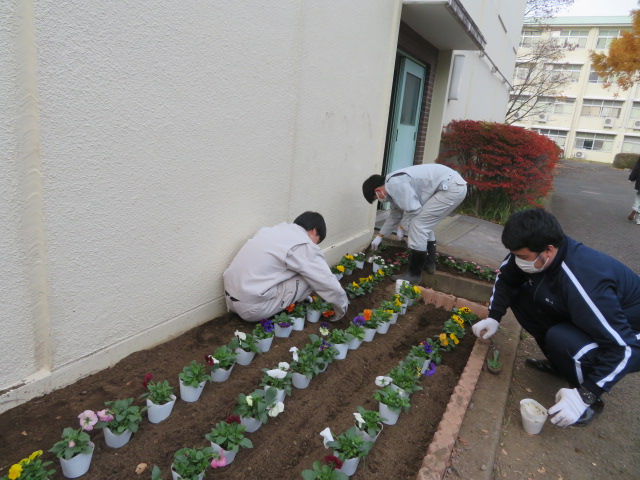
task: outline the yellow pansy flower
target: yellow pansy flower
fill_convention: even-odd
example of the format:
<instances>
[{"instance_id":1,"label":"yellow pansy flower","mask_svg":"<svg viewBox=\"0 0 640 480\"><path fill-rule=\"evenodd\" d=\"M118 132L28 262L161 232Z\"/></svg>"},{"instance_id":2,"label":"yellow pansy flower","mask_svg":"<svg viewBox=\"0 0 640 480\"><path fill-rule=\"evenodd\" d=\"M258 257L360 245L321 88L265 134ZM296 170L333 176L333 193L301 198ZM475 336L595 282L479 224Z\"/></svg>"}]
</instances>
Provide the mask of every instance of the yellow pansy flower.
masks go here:
<instances>
[{"instance_id":1,"label":"yellow pansy flower","mask_svg":"<svg viewBox=\"0 0 640 480\"><path fill-rule=\"evenodd\" d=\"M382 270L378 270L377 274L380 276L384 276L384 272Z\"/></svg>"},{"instance_id":2,"label":"yellow pansy flower","mask_svg":"<svg viewBox=\"0 0 640 480\"><path fill-rule=\"evenodd\" d=\"M38 451L34 451L29 457L29 460L33 460L38 457L42 455L43 453L43 451L41 450L36 450Z\"/></svg>"},{"instance_id":3,"label":"yellow pansy flower","mask_svg":"<svg viewBox=\"0 0 640 480\"><path fill-rule=\"evenodd\" d=\"M358 283L354 282L352 282L352 286L355 288L357 288L359 286Z\"/></svg>"},{"instance_id":4,"label":"yellow pansy flower","mask_svg":"<svg viewBox=\"0 0 640 480\"><path fill-rule=\"evenodd\" d=\"M455 345L456 343L456 346L459 342L459 339L457 338L455 334L451 333L450 335L451 341L452 339Z\"/></svg>"},{"instance_id":5,"label":"yellow pansy flower","mask_svg":"<svg viewBox=\"0 0 640 480\"><path fill-rule=\"evenodd\" d=\"M340 265L339 264L336 268L339 272L343 273L345 270L344 266Z\"/></svg>"},{"instance_id":6,"label":"yellow pansy flower","mask_svg":"<svg viewBox=\"0 0 640 480\"><path fill-rule=\"evenodd\" d=\"M459 312L462 313L471 313L471 310L467 307L463 307L459 309Z\"/></svg>"},{"instance_id":7,"label":"yellow pansy flower","mask_svg":"<svg viewBox=\"0 0 640 480\"><path fill-rule=\"evenodd\" d=\"M460 317L456 315L453 315L451 318L457 323L461 326L463 326L464 320Z\"/></svg>"},{"instance_id":8,"label":"yellow pansy flower","mask_svg":"<svg viewBox=\"0 0 640 480\"><path fill-rule=\"evenodd\" d=\"M420 288L418 286L414 286L413 289L415 293L420 294L421 292Z\"/></svg>"},{"instance_id":9,"label":"yellow pansy flower","mask_svg":"<svg viewBox=\"0 0 640 480\"><path fill-rule=\"evenodd\" d=\"M345 255L345 258L349 260L354 260L354 257L353 256L348 254L349 255Z\"/></svg>"},{"instance_id":10,"label":"yellow pansy flower","mask_svg":"<svg viewBox=\"0 0 640 480\"><path fill-rule=\"evenodd\" d=\"M444 346L448 346L448 342L449 344L447 337L445 333L441 333L439 336L440 343Z\"/></svg>"},{"instance_id":11,"label":"yellow pansy flower","mask_svg":"<svg viewBox=\"0 0 640 480\"><path fill-rule=\"evenodd\" d=\"M387 310L386 312L392 315L395 313L393 310Z\"/></svg>"},{"instance_id":12,"label":"yellow pansy flower","mask_svg":"<svg viewBox=\"0 0 640 480\"><path fill-rule=\"evenodd\" d=\"M19 478L23 470L23 466L19 464L15 464L10 467L8 474L8 479L11 480L15 480Z\"/></svg>"}]
</instances>

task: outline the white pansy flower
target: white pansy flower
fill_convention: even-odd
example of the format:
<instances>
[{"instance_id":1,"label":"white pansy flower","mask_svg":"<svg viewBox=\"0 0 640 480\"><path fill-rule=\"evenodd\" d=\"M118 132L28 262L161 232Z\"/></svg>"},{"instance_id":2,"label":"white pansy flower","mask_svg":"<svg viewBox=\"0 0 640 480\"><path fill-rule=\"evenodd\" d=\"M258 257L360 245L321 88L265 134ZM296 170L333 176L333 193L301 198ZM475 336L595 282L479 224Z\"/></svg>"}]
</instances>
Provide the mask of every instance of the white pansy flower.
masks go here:
<instances>
[{"instance_id":1,"label":"white pansy flower","mask_svg":"<svg viewBox=\"0 0 640 480\"><path fill-rule=\"evenodd\" d=\"M334 441L334 439L332 435L329 427L326 427L325 429L320 432L320 436L324 437L323 438L323 443L325 447L326 449L327 447L327 443L333 441Z\"/></svg>"},{"instance_id":2,"label":"white pansy flower","mask_svg":"<svg viewBox=\"0 0 640 480\"><path fill-rule=\"evenodd\" d=\"M246 340L246 333L241 332L237 330L234 333L234 334L238 339L242 341Z\"/></svg>"},{"instance_id":3,"label":"white pansy flower","mask_svg":"<svg viewBox=\"0 0 640 480\"><path fill-rule=\"evenodd\" d=\"M292 353L293 361L297 362L299 358L298 355L298 348L294 346L295 347L292 347L288 350Z\"/></svg>"},{"instance_id":4,"label":"white pansy flower","mask_svg":"<svg viewBox=\"0 0 640 480\"><path fill-rule=\"evenodd\" d=\"M220 363L220 360L216 359L215 357L211 357L214 364L216 364Z\"/></svg>"},{"instance_id":5,"label":"white pansy flower","mask_svg":"<svg viewBox=\"0 0 640 480\"><path fill-rule=\"evenodd\" d=\"M363 418L361 414L358 412L352 414L354 415L357 424L360 429L364 424L365 423Z\"/></svg>"},{"instance_id":6,"label":"white pansy flower","mask_svg":"<svg viewBox=\"0 0 640 480\"><path fill-rule=\"evenodd\" d=\"M253 398L250 394L249 396L246 396L246 402L249 406L253 406Z\"/></svg>"},{"instance_id":7,"label":"white pansy flower","mask_svg":"<svg viewBox=\"0 0 640 480\"><path fill-rule=\"evenodd\" d=\"M329 334L329 330L325 327L320 327L319 330L322 336L327 336Z\"/></svg>"},{"instance_id":8,"label":"white pansy flower","mask_svg":"<svg viewBox=\"0 0 640 480\"><path fill-rule=\"evenodd\" d=\"M278 402L269 410L268 415L271 417L276 417L280 413L284 411L284 403L282 402Z\"/></svg>"},{"instance_id":9,"label":"white pansy flower","mask_svg":"<svg viewBox=\"0 0 640 480\"><path fill-rule=\"evenodd\" d=\"M278 368L279 369L275 369L267 370L266 373L269 377L277 379L283 379L287 376L287 372Z\"/></svg>"},{"instance_id":10,"label":"white pansy flower","mask_svg":"<svg viewBox=\"0 0 640 480\"><path fill-rule=\"evenodd\" d=\"M280 369L285 371L289 370L290 366L290 364L286 362L279 362L278 367Z\"/></svg>"},{"instance_id":11,"label":"white pansy flower","mask_svg":"<svg viewBox=\"0 0 640 480\"><path fill-rule=\"evenodd\" d=\"M386 376L377 376L375 380L375 384L379 387L384 387L392 383L392 379L390 377Z\"/></svg>"}]
</instances>

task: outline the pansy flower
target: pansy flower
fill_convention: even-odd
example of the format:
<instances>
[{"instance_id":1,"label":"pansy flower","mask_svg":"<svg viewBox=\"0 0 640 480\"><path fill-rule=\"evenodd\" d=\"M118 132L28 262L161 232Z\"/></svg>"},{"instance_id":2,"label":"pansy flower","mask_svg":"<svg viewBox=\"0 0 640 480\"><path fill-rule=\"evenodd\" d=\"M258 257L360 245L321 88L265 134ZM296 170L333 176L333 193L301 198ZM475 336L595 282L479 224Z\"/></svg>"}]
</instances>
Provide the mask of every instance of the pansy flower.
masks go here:
<instances>
[{"instance_id":1,"label":"pansy flower","mask_svg":"<svg viewBox=\"0 0 640 480\"><path fill-rule=\"evenodd\" d=\"M329 310L322 313L322 315L326 318L334 315L335 313L335 311L333 310Z\"/></svg>"},{"instance_id":2,"label":"pansy flower","mask_svg":"<svg viewBox=\"0 0 640 480\"><path fill-rule=\"evenodd\" d=\"M111 411L107 410L108 409L104 409L102 410L97 412L97 416L100 421L105 422L109 422L113 420L115 418Z\"/></svg>"},{"instance_id":3,"label":"pansy flower","mask_svg":"<svg viewBox=\"0 0 640 480\"><path fill-rule=\"evenodd\" d=\"M455 334L451 333L449 336L452 341L453 339L454 344L456 344L456 346L459 342L459 339L457 338Z\"/></svg>"},{"instance_id":4,"label":"pansy flower","mask_svg":"<svg viewBox=\"0 0 640 480\"><path fill-rule=\"evenodd\" d=\"M148 383L153 379L153 374L149 373L145 374L142 384L143 388L147 388Z\"/></svg>"},{"instance_id":5,"label":"pansy flower","mask_svg":"<svg viewBox=\"0 0 640 480\"><path fill-rule=\"evenodd\" d=\"M447 337L445 333L441 333L439 336L440 343L444 346L448 346L449 343Z\"/></svg>"},{"instance_id":6,"label":"pansy flower","mask_svg":"<svg viewBox=\"0 0 640 480\"><path fill-rule=\"evenodd\" d=\"M295 307L295 303L290 304L287 308L286 306L285 310L290 313Z\"/></svg>"},{"instance_id":7,"label":"pansy flower","mask_svg":"<svg viewBox=\"0 0 640 480\"><path fill-rule=\"evenodd\" d=\"M219 458L217 459L213 459L210 464L211 468L216 468L223 467L227 465L227 461L226 457L223 456L224 450L222 449L218 452Z\"/></svg>"},{"instance_id":8,"label":"pansy flower","mask_svg":"<svg viewBox=\"0 0 640 480\"><path fill-rule=\"evenodd\" d=\"M86 431L90 431L93 430L93 426L98 422L98 417L94 411L90 410L86 410L78 415L82 429Z\"/></svg>"},{"instance_id":9,"label":"pansy flower","mask_svg":"<svg viewBox=\"0 0 640 480\"><path fill-rule=\"evenodd\" d=\"M372 310L368 309L365 309L363 312L363 316L365 320L365 321L369 321L371 318L372 314Z\"/></svg>"},{"instance_id":10,"label":"pansy flower","mask_svg":"<svg viewBox=\"0 0 640 480\"><path fill-rule=\"evenodd\" d=\"M298 348L294 346L295 347L292 347L288 350L292 353L293 361L297 362L299 358L298 355Z\"/></svg>"},{"instance_id":11,"label":"pansy flower","mask_svg":"<svg viewBox=\"0 0 640 480\"><path fill-rule=\"evenodd\" d=\"M228 424L236 423L240 424L241 422L241 418L237 415L228 415L225 421Z\"/></svg>"},{"instance_id":12,"label":"pansy flower","mask_svg":"<svg viewBox=\"0 0 640 480\"><path fill-rule=\"evenodd\" d=\"M353 325L358 326L360 327L364 325L365 321L365 318L362 316L356 316L352 321Z\"/></svg>"},{"instance_id":13,"label":"pansy flower","mask_svg":"<svg viewBox=\"0 0 640 480\"><path fill-rule=\"evenodd\" d=\"M282 402L277 402L270 410L269 408L268 415L271 417L276 417L280 413L284 411L284 403Z\"/></svg>"},{"instance_id":14,"label":"pansy flower","mask_svg":"<svg viewBox=\"0 0 640 480\"><path fill-rule=\"evenodd\" d=\"M237 330L234 333L234 334L238 339L242 341L246 340L246 333L241 332Z\"/></svg>"},{"instance_id":15,"label":"pansy flower","mask_svg":"<svg viewBox=\"0 0 640 480\"><path fill-rule=\"evenodd\" d=\"M267 319L264 319L260 321L262 327L266 333L271 333L269 332L273 331L273 323L271 320Z\"/></svg>"},{"instance_id":16,"label":"pansy flower","mask_svg":"<svg viewBox=\"0 0 640 480\"><path fill-rule=\"evenodd\" d=\"M376 386L380 387L384 387L391 384L392 382L392 378L388 376L380 376L376 377L375 382Z\"/></svg>"},{"instance_id":17,"label":"pansy flower","mask_svg":"<svg viewBox=\"0 0 640 480\"><path fill-rule=\"evenodd\" d=\"M337 457L333 455L328 455L324 457L324 460L325 464L337 470L342 468L343 464L343 462Z\"/></svg>"},{"instance_id":18,"label":"pansy flower","mask_svg":"<svg viewBox=\"0 0 640 480\"><path fill-rule=\"evenodd\" d=\"M344 273L345 269L345 267L341 265L337 265L336 268L339 272Z\"/></svg>"},{"instance_id":19,"label":"pansy flower","mask_svg":"<svg viewBox=\"0 0 640 480\"><path fill-rule=\"evenodd\" d=\"M425 376L430 376L436 373L436 367L435 363L431 362L430 362L429 366L425 372L424 373Z\"/></svg>"}]
</instances>

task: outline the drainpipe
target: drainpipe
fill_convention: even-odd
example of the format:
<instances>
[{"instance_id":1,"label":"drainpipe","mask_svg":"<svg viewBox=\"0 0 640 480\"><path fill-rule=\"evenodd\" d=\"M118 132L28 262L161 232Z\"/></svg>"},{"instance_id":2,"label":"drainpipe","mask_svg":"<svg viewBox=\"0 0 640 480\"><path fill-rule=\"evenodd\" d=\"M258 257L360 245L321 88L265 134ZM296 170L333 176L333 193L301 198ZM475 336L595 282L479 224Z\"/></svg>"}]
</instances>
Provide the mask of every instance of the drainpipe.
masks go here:
<instances>
[{"instance_id":1,"label":"drainpipe","mask_svg":"<svg viewBox=\"0 0 640 480\"><path fill-rule=\"evenodd\" d=\"M32 381L47 375L52 369L52 357L50 333L50 318L48 294L45 233L43 215L43 196L37 79L37 52L35 32L34 0L18 0L16 7L17 36L16 41L17 74L20 106L17 120L18 150L17 167L22 199L22 237L29 274L30 296L34 345L33 353L36 370L26 381Z\"/></svg>"}]
</instances>

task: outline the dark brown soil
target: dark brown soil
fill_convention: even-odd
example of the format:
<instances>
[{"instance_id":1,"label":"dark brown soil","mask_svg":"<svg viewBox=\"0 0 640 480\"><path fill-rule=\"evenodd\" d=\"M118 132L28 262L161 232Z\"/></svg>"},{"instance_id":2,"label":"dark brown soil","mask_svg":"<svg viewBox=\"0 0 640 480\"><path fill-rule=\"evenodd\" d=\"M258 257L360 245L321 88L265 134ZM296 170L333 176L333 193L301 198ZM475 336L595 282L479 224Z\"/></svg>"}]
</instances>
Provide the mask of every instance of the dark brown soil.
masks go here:
<instances>
[{"instance_id":1,"label":"dark brown soil","mask_svg":"<svg viewBox=\"0 0 640 480\"><path fill-rule=\"evenodd\" d=\"M255 448L240 451L234 462L228 466L214 471L208 469L208 476L223 479L300 479L302 471L329 453L323 446L319 432L328 426L337 434L354 425L353 413L358 405L375 410L378 404L372 397L375 376L386 374L405 357L411 346L440 333L442 324L451 314L420 303L410 308L388 332L350 352L345 360L334 362L304 390L292 389L292 395L285 400L285 411L249 436ZM178 373L192 360L203 361L204 355L230 340L237 329L247 332L252 327L233 314L225 314L157 347L130 355L111 368L83 379L69 386L21 405L0 415L0 476L5 475L10 465L38 449L45 450L44 459L54 459L47 451L58 440L64 427L78 427L77 415L86 409L101 410L105 401L138 396L144 392L141 383L145 374L152 372L156 381L167 379L178 393ZM270 351L258 357L248 366L236 366L227 383L208 383L200 400L194 403L178 401L170 417L160 424L151 424L145 419L131 441L119 450L106 447L101 429L90 432L96 447L90 470L82 479L109 479L150 478L151 467L156 463L164 472L163 478L170 478L169 468L175 451L185 446L200 447L209 445L204 437L215 423L225 418L233 410L238 393L248 393L259 386L262 368L276 366L278 361L291 361L290 347L305 345L308 333L317 333L319 324L306 323L304 331L294 332L288 339L276 338ZM361 464L353 479L414 479L454 387L467 361L475 337L468 334L453 352L443 353L443 361L436 374L421 380L424 389L411 396L411 411L402 414L396 426L386 426L371 452ZM363 309L374 307L392 295L395 286L387 279L372 294L352 300L347 317L333 325L342 328ZM371 271L366 263L365 268L342 280L343 285ZM134 473L139 463L148 463L148 469L141 476ZM63 478L57 460L53 463L58 471L54 478Z\"/></svg>"}]
</instances>

